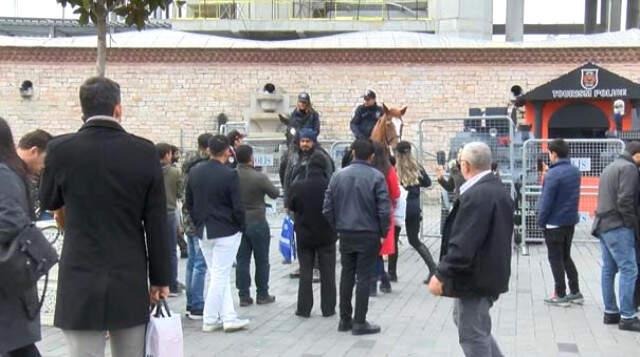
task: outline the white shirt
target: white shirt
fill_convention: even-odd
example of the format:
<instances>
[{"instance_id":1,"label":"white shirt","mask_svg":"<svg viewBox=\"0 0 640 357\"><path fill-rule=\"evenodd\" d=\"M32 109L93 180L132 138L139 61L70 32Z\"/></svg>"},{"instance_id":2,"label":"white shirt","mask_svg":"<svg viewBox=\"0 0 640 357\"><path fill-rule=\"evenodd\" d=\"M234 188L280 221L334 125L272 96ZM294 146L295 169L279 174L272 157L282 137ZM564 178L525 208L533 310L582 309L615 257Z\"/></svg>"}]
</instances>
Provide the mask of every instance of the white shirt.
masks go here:
<instances>
[{"instance_id":1,"label":"white shirt","mask_svg":"<svg viewBox=\"0 0 640 357\"><path fill-rule=\"evenodd\" d=\"M481 172L465 182L460 188L460 195L462 195L479 181L484 177L487 175L492 173L490 169L485 171Z\"/></svg>"}]
</instances>

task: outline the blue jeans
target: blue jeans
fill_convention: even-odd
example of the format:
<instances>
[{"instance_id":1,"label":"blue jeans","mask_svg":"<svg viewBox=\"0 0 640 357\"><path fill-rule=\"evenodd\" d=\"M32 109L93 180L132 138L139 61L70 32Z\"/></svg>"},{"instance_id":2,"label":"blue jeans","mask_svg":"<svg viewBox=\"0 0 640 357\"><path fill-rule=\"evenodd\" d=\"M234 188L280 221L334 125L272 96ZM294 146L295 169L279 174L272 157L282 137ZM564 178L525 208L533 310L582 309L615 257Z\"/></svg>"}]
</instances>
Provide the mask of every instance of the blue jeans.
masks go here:
<instances>
[{"instance_id":1,"label":"blue jeans","mask_svg":"<svg viewBox=\"0 0 640 357\"><path fill-rule=\"evenodd\" d=\"M269 260L270 230L267 220L262 222L252 223L247 224L244 234L242 236L236 259L237 264L236 269L236 285L240 299L250 297L251 276L250 269L251 255L253 254L255 261L255 273L256 295L259 297L268 297L270 268Z\"/></svg>"},{"instance_id":2,"label":"blue jeans","mask_svg":"<svg viewBox=\"0 0 640 357\"><path fill-rule=\"evenodd\" d=\"M603 262L601 279L603 299L606 313L616 313L620 312L623 319L630 319L635 317L634 293L638 269L636 261L635 244L635 236L633 230L625 227L621 227L600 234ZM620 271L619 284L620 311L618 308L614 288L615 276Z\"/></svg>"},{"instance_id":3,"label":"blue jeans","mask_svg":"<svg viewBox=\"0 0 640 357\"><path fill-rule=\"evenodd\" d=\"M196 310L202 311L204 308L204 289L207 266L200 245L200 238L195 236L190 236L186 235L188 246L188 257L186 269L185 285L186 287L187 311Z\"/></svg>"},{"instance_id":4,"label":"blue jeans","mask_svg":"<svg viewBox=\"0 0 640 357\"><path fill-rule=\"evenodd\" d=\"M167 214L169 242L170 242L170 254L171 274L170 287L171 291L177 291L178 289L177 279L178 269L177 246L177 227L178 221L175 212L171 212Z\"/></svg>"}]
</instances>

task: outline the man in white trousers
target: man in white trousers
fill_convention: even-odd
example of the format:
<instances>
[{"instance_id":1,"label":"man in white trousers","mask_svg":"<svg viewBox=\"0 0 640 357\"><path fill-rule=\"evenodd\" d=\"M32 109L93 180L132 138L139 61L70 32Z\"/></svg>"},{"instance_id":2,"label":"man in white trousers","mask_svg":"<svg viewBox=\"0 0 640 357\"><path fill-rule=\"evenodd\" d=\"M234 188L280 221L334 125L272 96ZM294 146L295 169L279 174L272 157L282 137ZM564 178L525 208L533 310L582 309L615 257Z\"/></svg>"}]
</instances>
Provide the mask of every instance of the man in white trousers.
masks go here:
<instances>
[{"instance_id":1,"label":"man in white trousers","mask_svg":"<svg viewBox=\"0 0 640 357\"><path fill-rule=\"evenodd\" d=\"M239 319L235 310L232 297L230 279L232 267L240 244L245 221L243 208L240 197L238 172L226 166L230 153L229 141L225 136L217 135L209 140L209 148L210 160L201 162L191 169L187 186L185 206L197 228L197 236L203 237L200 245L210 273L210 280L203 313L203 331L208 332L222 329L226 332L236 331L248 327L249 320Z\"/></svg>"}]
</instances>

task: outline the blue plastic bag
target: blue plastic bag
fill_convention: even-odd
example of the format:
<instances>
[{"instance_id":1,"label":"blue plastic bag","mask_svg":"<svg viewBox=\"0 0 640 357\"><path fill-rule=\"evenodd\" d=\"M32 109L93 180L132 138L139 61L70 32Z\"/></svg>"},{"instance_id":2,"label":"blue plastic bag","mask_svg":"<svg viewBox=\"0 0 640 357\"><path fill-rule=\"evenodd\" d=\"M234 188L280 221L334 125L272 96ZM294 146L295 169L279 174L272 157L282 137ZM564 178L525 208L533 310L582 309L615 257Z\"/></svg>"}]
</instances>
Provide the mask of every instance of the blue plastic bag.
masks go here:
<instances>
[{"instance_id":1,"label":"blue plastic bag","mask_svg":"<svg viewBox=\"0 0 640 357\"><path fill-rule=\"evenodd\" d=\"M294 228L294 224L292 220L289 216L286 216L283 221L280 239L279 242L279 248L282 255L285 261L289 263L296 259L296 249Z\"/></svg>"}]
</instances>

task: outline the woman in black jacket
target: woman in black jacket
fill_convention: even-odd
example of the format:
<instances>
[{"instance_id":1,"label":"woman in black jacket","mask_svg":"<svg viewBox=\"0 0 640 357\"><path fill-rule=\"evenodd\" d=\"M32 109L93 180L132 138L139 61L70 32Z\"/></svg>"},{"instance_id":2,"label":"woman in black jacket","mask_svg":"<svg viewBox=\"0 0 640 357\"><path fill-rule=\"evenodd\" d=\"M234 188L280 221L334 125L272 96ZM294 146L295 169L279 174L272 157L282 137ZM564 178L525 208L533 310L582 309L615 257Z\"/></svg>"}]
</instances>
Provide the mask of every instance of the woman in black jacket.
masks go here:
<instances>
[{"instance_id":1,"label":"woman in black jacket","mask_svg":"<svg viewBox=\"0 0 640 357\"><path fill-rule=\"evenodd\" d=\"M420 166L412 155L411 150L411 144L406 141L401 141L396 148L396 157L397 163L396 167L401 185L407 190L405 223L409 244L417 251L424 261L428 268L429 272L429 276L425 282L428 283L430 276L434 274L437 267L429 250L419 238L419 234L422 217L420 203L420 191L421 187L431 187L431 181L424 168Z\"/></svg>"},{"instance_id":2,"label":"woman in black jacket","mask_svg":"<svg viewBox=\"0 0 640 357\"><path fill-rule=\"evenodd\" d=\"M0 245L9 244L17 235L36 218L30 202L30 193L28 181L29 169L25 163L18 157L10 128L5 120L0 117L0 183L0 236ZM20 296L7 297L0 294L0 355L10 357L30 357L41 356L34 343L41 339L39 308L37 292L38 287L34 286Z\"/></svg>"},{"instance_id":3,"label":"woman in black jacket","mask_svg":"<svg viewBox=\"0 0 640 357\"><path fill-rule=\"evenodd\" d=\"M287 202L288 209L294 213L294 227L296 235L300 271L298 297L296 315L309 318L313 304L313 295L312 286L314 261L317 257L319 263L321 291L321 310L324 317L335 315L336 295L335 269L336 263L336 244L337 236L322 213L325 192L329 183L330 178L326 176L327 162L320 152L316 152L309 158L308 171L305 179L297 181L290 187Z\"/></svg>"}]
</instances>

